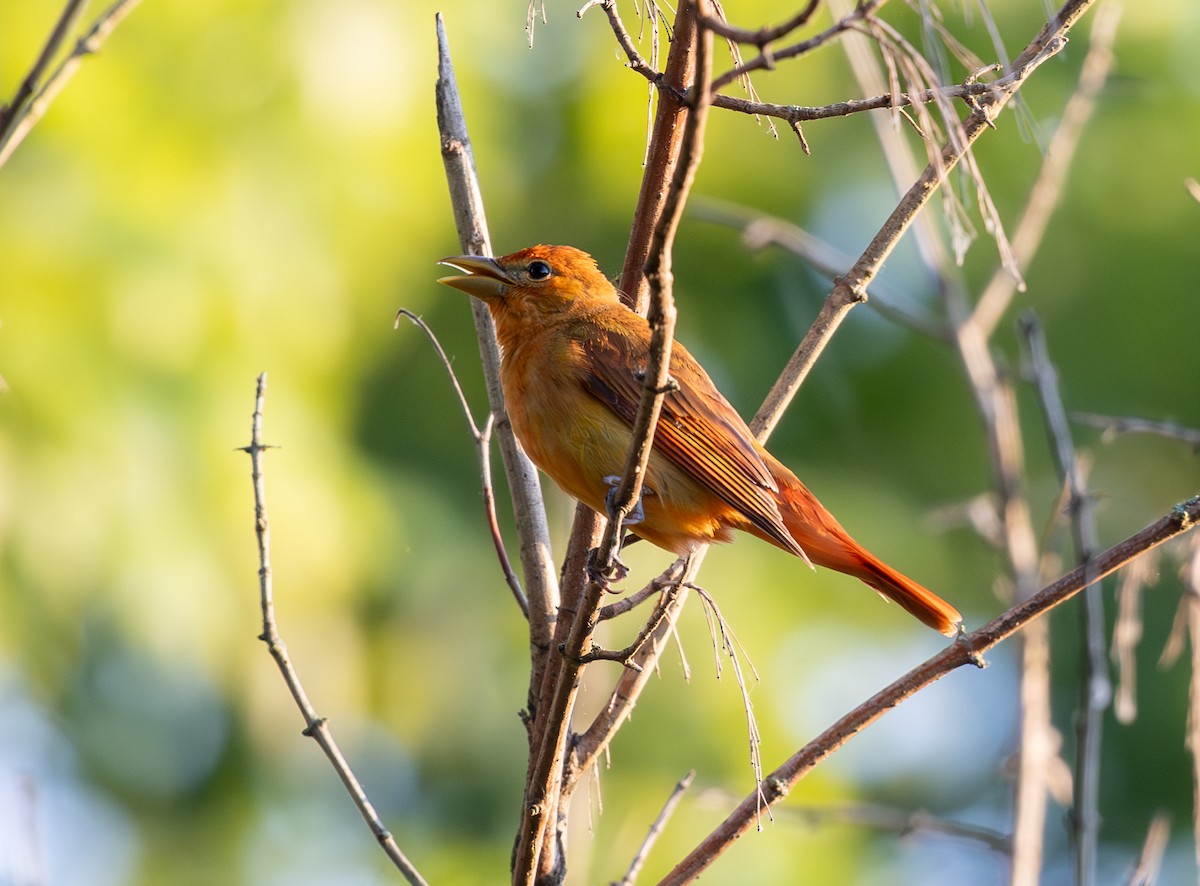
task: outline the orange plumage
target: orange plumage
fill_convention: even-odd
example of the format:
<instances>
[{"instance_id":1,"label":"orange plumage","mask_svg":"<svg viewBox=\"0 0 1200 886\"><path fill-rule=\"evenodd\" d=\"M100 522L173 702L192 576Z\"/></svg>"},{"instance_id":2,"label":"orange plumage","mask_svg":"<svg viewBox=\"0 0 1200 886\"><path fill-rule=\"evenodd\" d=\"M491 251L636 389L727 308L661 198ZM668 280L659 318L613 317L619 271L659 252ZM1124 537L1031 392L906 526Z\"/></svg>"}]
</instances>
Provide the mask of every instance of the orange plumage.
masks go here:
<instances>
[{"instance_id":1,"label":"orange plumage","mask_svg":"<svg viewBox=\"0 0 1200 886\"><path fill-rule=\"evenodd\" d=\"M441 262L466 273L439 280L486 302L495 322L502 353L501 380L512 428L531 459L567 493L603 514L611 477L622 472L643 387L638 375L647 366L650 336L647 320L627 308L589 255L571 247L542 245L494 259L475 256L450 257ZM676 342L672 347L669 373L679 387L665 396L644 484L643 519L629 528L635 534L678 555L701 543L732 540L733 530L744 530L810 562L852 575L892 599L924 623L947 635L954 635L961 617L955 608L877 559L853 540L803 484L757 442L748 427L685 348Z\"/></svg>"}]
</instances>

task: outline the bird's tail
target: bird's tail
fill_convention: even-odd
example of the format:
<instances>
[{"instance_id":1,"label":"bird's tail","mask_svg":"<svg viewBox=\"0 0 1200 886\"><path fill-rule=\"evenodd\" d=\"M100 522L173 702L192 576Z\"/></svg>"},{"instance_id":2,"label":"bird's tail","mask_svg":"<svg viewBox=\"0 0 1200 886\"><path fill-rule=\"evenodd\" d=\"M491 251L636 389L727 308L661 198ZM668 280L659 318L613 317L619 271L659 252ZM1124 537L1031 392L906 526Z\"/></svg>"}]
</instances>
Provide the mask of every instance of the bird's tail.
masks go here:
<instances>
[{"instance_id":1,"label":"bird's tail","mask_svg":"<svg viewBox=\"0 0 1200 886\"><path fill-rule=\"evenodd\" d=\"M768 463L780 488L778 503L785 527L812 563L856 577L881 594L897 603L920 621L947 636L957 635L961 614L950 604L881 561L851 538L837 521L787 468L770 458Z\"/></svg>"}]
</instances>

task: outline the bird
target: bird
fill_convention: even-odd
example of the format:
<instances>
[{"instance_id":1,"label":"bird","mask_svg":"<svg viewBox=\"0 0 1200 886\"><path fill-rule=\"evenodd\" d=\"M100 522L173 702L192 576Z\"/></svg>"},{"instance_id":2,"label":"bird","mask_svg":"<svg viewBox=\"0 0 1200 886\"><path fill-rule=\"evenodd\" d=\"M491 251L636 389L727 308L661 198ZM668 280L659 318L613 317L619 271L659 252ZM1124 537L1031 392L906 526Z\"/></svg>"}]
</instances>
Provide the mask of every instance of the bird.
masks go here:
<instances>
[{"instance_id":1,"label":"bird","mask_svg":"<svg viewBox=\"0 0 1200 886\"><path fill-rule=\"evenodd\" d=\"M459 272L437 280L482 301L490 310L501 352L500 377L507 415L517 439L532 461L570 496L605 515L610 495L623 470L648 366L651 332L648 320L629 308L589 254L571 246L537 245L500 257L458 254L437 262ZM747 532L807 561L855 577L945 636L956 636L962 617L953 606L883 562L855 541L799 479L758 442L749 427L683 345L673 341L669 365L671 384L665 394L644 481L640 518L628 528L636 536L680 556L706 543L731 541L736 530Z\"/></svg>"}]
</instances>

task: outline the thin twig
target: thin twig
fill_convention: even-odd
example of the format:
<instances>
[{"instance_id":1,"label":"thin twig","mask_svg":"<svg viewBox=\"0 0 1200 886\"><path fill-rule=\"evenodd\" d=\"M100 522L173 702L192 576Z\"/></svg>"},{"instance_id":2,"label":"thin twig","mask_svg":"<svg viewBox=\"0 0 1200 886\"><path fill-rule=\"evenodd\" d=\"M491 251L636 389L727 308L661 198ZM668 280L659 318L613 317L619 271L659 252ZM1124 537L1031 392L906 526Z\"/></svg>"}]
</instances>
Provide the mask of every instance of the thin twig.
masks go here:
<instances>
[{"instance_id":1,"label":"thin twig","mask_svg":"<svg viewBox=\"0 0 1200 886\"><path fill-rule=\"evenodd\" d=\"M1089 581L1082 608L1085 645L1083 656L1081 706L1076 721L1078 743L1075 768L1073 821L1076 841L1076 879L1083 886L1095 882L1100 826L1099 804L1102 718L1113 697L1105 645L1105 619L1101 583ZM1085 570L1089 569L1098 544L1093 502L1087 491L1083 469L1076 454L1058 384L1056 371L1050 359L1043 330L1032 311L1023 313L1018 323L1029 350L1030 366L1049 433L1058 473L1067 490L1067 510L1071 520L1078 562Z\"/></svg>"},{"instance_id":2,"label":"thin twig","mask_svg":"<svg viewBox=\"0 0 1200 886\"><path fill-rule=\"evenodd\" d=\"M262 425L267 377L265 372L258 375L250 445L240 449L250 455L255 505L255 526L259 559L259 575L262 630L259 639L265 643L305 721L303 734L314 739L327 757L377 841L407 881L414 886L425 886L425 881L404 855L383 823L335 741L326 719L317 714L304 689L288 654L287 647L278 630L275 615L272 573L270 561L270 530L266 503L262 456L271 447L262 443Z\"/></svg>"},{"instance_id":3,"label":"thin twig","mask_svg":"<svg viewBox=\"0 0 1200 886\"><path fill-rule=\"evenodd\" d=\"M774 804L784 798L806 774L854 736L889 711L936 680L967 664L983 666L983 654L1079 593L1088 577L1101 579L1146 552L1200 525L1200 495L1180 504L1146 528L1096 556L1093 574L1077 568L1027 599L1016 604L983 627L963 637L895 681L837 721L766 777L763 787L768 802ZM662 885L692 882L754 824L759 801L757 790L743 799L736 809L661 881Z\"/></svg>"},{"instance_id":4,"label":"thin twig","mask_svg":"<svg viewBox=\"0 0 1200 886\"><path fill-rule=\"evenodd\" d=\"M780 49L772 48L722 74L713 80L711 89L714 94L741 77L756 70L773 68L777 62L809 53L852 29L861 21L871 16L888 1L886 0L865 0L856 5L854 11L817 35L794 45Z\"/></svg>"},{"instance_id":5,"label":"thin twig","mask_svg":"<svg viewBox=\"0 0 1200 886\"><path fill-rule=\"evenodd\" d=\"M1085 128L1095 108L1096 100L1106 81L1113 63L1112 47L1121 10L1120 4L1103 4L1098 9L1091 31L1088 52L1081 67L1076 88L1064 109L1061 120L1046 150L1043 163L1012 237L1012 247L1019 267L1028 267L1041 244L1050 219L1060 200L1064 185ZM1003 269L998 269L985 287L974 309L973 318L987 338L993 332L1018 289L1015 278Z\"/></svg>"},{"instance_id":6,"label":"thin twig","mask_svg":"<svg viewBox=\"0 0 1200 886\"><path fill-rule=\"evenodd\" d=\"M470 429L480 467L482 491L485 513L493 543L505 580L526 619L530 616L528 602L510 560L501 534L496 511L494 485L492 481L490 458L490 444L495 415L490 412L483 428L477 425L451 362L437 337L421 317L403 308L397 312L396 324L403 316L421 330L434 348L453 386L463 414Z\"/></svg>"},{"instance_id":7,"label":"thin twig","mask_svg":"<svg viewBox=\"0 0 1200 886\"><path fill-rule=\"evenodd\" d=\"M806 6L791 18L776 26L751 29L736 27L716 16L706 16L701 18L700 22L702 26L727 39L739 43L755 45L761 49L767 44L778 40L809 22L821 0L809 0Z\"/></svg>"},{"instance_id":8,"label":"thin twig","mask_svg":"<svg viewBox=\"0 0 1200 886\"><path fill-rule=\"evenodd\" d=\"M1106 440L1118 434L1127 433L1153 434L1181 441L1200 452L1200 430L1186 427L1174 422L1153 420L1137 417L1114 417L1082 412L1071 412L1071 419L1101 429Z\"/></svg>"},{"instance_id":9,"label":"thin twig","mask_svg":"<svg viewBox=\"0 0 1200 886\"><path fill-rule=\"evenodd\" d=\"M1048 24L1013 63L1010 82L1004 89L984 97L963 123L961 135L943 145L939 163L931 163L904 196L860 258L845 276L839 280L825 302L815 321L750 426L756 432L773 428L833 334L851 309L866 299L866 286L873 280L901 237L953 168L964 156L973 142L988 128L1005 103L1032 72L1066 45L1066 32L1094 0L1069 0L1052 24Z\"/></svg>"},{"instance_id":10,"label":"thin twig","mask_svg":"<svg viewBox=\"0 0 1200 886\"><path fill-rule=\"evenodd\" d=\"M650 852L682 798L694 780L696 773L694 769L688 772L676 785L653 823L633 859L623 878L619 881L615 882L613 886L633 886Z\"/></svg>"},{"instance_id":11,"label":"thin twig","mask_svg":"<svg viewBox=\"0 0 1200 886\"><path fill-rule=\"evenodd\" d=\"M1126 882L1126 886L1153 886L1157 883L1159 874L1170 836L1170 815L1163 811L1158 811L1151 821L1137 862Z\"/></svg>"},{"instance_id":12,"label":"thin twig","mask_svg":"<svg viewBox=\"0 0 1200 886\"><path fill-rule=\"evenodd\" d=\"M15 150L41 118L87 56L97 53L111 34L141 0L118 0L100 14L91 27L77 42L74 49L60 64L44 83L38 84L46 66L56 53L67 32L79 16L85 3L72 0L66 7L41 55L14 99L0 114L0 168L4 165ZM32 96L26 91L27 86L37 87Z\"/></svg>"}]
</instances>

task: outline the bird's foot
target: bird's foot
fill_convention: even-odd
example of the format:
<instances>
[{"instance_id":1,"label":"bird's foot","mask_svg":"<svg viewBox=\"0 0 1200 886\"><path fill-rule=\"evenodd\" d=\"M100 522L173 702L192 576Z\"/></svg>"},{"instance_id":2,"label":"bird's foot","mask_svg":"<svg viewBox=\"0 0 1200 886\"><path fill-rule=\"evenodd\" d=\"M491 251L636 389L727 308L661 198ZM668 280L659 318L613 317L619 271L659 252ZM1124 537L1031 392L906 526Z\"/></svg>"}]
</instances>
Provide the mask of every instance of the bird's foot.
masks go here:
<instances>
[{"instance_id":1,"label":"bird's foot","mask_svg":"<svg viewBox=\"0 0 1200 886\"><path fill-rule=\"evenodd\" d=\"M610 520L614 518L617 509L615 501L622 477L618 475L607 475L602 479L609 488L605 498L606 513ZM643 503L645 495L654 493L643 486L643 490L629 512L624 518L622 522L624 526L631 526L642 522L645 518Z\"/></svg>"},{"instance_id":2,"label":"bird's foot","mask_svg":"<svg viewBox=\"0 0 1200 886\"><path fill-rule=\"evenodd\" d=\"M586 567L589 580L597 584L609 593L619 593L610 585L624 580L629 575L629 569L615 554L609 564L601 564L598 560L598 548L592 548L589 552Z\"/></svg>"}]
</instances>

